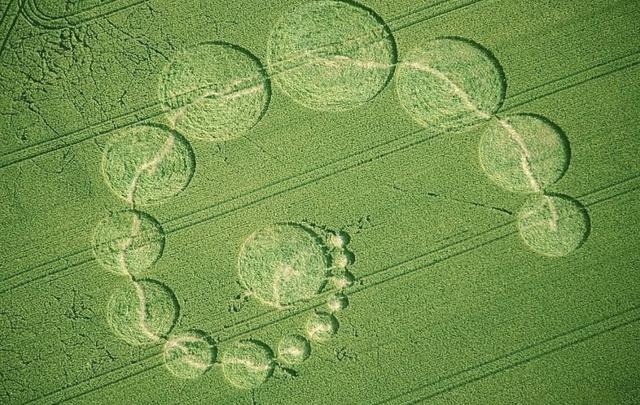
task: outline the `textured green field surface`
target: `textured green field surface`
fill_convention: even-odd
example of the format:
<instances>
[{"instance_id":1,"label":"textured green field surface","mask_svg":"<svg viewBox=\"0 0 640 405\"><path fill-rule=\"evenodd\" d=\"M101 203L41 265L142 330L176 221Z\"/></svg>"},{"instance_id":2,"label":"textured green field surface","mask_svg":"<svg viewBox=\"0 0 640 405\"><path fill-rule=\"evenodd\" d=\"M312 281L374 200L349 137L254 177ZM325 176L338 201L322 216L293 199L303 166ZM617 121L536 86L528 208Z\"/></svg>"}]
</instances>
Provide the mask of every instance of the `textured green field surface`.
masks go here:
<instances>
[{"instance_id":1,"label":"textured green field surface","mask_svg":"<svg viewBox=\"0 0 640 405\"><path fill-rule=\"evenodd\" d=\"M393 79L381 94L363 106L347 112L317 112L294 103L275 86L266 115L245 137L219 144L190 139L196 158L196 173L185 191L163 204L143 209L161 223L167 235L163 254L150 276L171 287L181 307L175 332L199 328L215 339L219 351L241 338L259 339L275 349L281 336L300 330L322 298L279 311L251 300L234 311L240 291L236 263L241 244L253 231L276 222L312 223L348 232L356 259L351 269L358 281L347 292L351 305L339 315L339 333L326 343L312 345L312 355L291 375L279 370L256 390L241 390L226 382L219 363L195 381L175 378L164 368L161 345L134 347L115 337L107 324L107 300L126 281L100 267L92 255L91 238L97 222L126 205L109 191L100 169L103 149L113 131L140 122L165 123L157 109L159 73L178 51L204 41L224 41L244 47L264 61L269 33L277 18L302 1L115 0L111 1L0 0L0 321L0 403L177 403L370 404L377 403L508 404L640 404L640 136L640 4L634 0L362 1L391 25L399 56L440 36L461 36L488 47L504 68L508 90L502 112L543 114L563 129L571 146L571 163L564 177L547 191L570 195L586 206L591 220L589 238L575 253L563 258L546 258L531 251L521 242L514 220L526 196L503 191L487 178L478 161L479 131L432 136L412 121L398 103Z\"/></svg>"}]
</instances>

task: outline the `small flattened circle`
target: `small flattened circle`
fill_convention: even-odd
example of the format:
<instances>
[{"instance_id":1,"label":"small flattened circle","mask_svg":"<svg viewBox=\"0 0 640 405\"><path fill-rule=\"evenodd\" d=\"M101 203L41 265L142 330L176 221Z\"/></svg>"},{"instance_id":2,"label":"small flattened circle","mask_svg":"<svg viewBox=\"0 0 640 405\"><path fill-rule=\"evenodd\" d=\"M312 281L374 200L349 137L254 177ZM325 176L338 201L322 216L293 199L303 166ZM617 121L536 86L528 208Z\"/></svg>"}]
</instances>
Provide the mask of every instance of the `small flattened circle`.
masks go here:
<instances>
[{"instance_id":1,"label":"small flattened circle","mask_svg":"<svg viewBox=\"0 0 640 405\"><path fill-rule=\"evenodd\" d=\"M345 270L335 275L331 279L334 286L339 290L343 290L352 286L355 282L355 278L351 272Z\"/></svg>"},{"instance_id":2,"label":"small flattened circle","mask_svg":"<svg viewBox=\"0 0 640 405\"><path fill-rule=\"evenodd\" d=\"M278 359L284 363L291 365L299 364L306 360L310 356L311 348L309 341L304 337L300 335L289 335L281 339L278 345Z\"/></svg>"},{"instance_id":3,"label":"small flattened circle","mask_svg":"<svg viewBox=\"0 0 640 405\"><path fill-rule=\"evenodd\" d=\"M170 372L175 376L179 378L192 379L199 377L207 371L213 363L215 356L215 349L205 334L199 331L191 331L175 336L171 336L167 341L164 347L164 355L165 365Z\"/></svg>"},{"instance_id":4,"label":"small flattened circle","mask_svg":"<svg viewBox=\"0 0 640 405\"><path fill-rule=\"evenodd\" d=\"M269 347L261 342L250 340L238 342L223 351L220 361L222 365L223 373L228 382L239 388L246 389L256 388L266 381L272 374L274 367L274 358L273 353Z\"/></svg>"},{"instance_id":5,"label":"small flattened circle","mask_svg":"<svg viewBox=\"0 0 640 405\"><path fill-rule=\"evenodd\" d=\"M530 198L520 209L517 216L517 225L519 233L525 244L534 251L544 256L557 257L566 256L578 249L587 238L590 231L590 220L586 209L577 201L567 196L555 195L537 195Z\"/></svg>"},{"instance_id":6,"label":"small flattened circle","mask_svg":"<svg viewBox=\"0 0 640 405\"><path fill-rule=\"evenodd\" d=\"M506 89L504 76L501 66L488 50L470 40L459 38L440 38L428 42L424 47L409 51L399 65L396 77L396 86L399 102L415 121L435 132L460 130L487 120L499 109L503 102Z\"/></svg>"},{"instance_id":7,"label":"small flattened circle","mask_svg":"<svg viewBox=\"0 0 640 405\"><path fill-rule=\"evenodd\" d=\"M178 318L179 308L176 297L170 289L157 281L148 280L134 281L119 289L112 295L107 304L107 321L115 335L132 345L138 346L147 344L158 343L168 335L176 323Z\"/></svg>"},{"instance_id":8,"label":"small flattened circle","mask_svg":"<svg viewBox=\"0 0 640 405\"><path fill-rule=\"evenodd\" d=\"M249 291L265 304L280 308L305 300L309 300L318 294L326 283L329 276L328 259L319 237L312 231L300 225L294 224L277 224L266 227L255 232L246 239L241 248L238 260L239 278Z\"/></svg>"},{"instance_id":9,"label":"small flattened circle","mask_svg":"<svg viewBox=\"0 0 640 405\"><path fill-rule=\"evenodd\" d=\"M260 61L248 51L235 45L219 42L206 42L181 52L166 67L162 76L160 90L161 100L171 108L168 117L172 128L188 137L208 141L229 141L245 134L258 123L266 111L270 98L270 82Z\"/></svg>"},{"instance_id":10,"label":"small flattened circle","mask_svg":"<svg viewBox=\"0 0 640 405\"><path fill-rule=\"evenodd\" d=\"M140 206L158 204L178 194L187 187L195 171L195 158L190 145L181 135L162 126L150 125L140 125L126 128L113 136L103 153L102 164L102 171L105 179L111 191L116 195L132 206Z\"/></svg>"},{"instance_id":11,"label":"small flattened circle","mask_svg":"<svg viewBox=\"0 0 640 405\"><path fill-rule=\"evenodd\" d=\"M321 0L306 3L285 14L275 25L271 33L268 44L268 67L274 81L282 91L298 103L311 109L323 111L343 111L355 108L374 98L386 85L393 74L396 58L396 46L391 32L379 16L367 8L344 1Z\"/></svg>"},{"instance_id":12,"label":"small flattened circle","mask_svg":"<svg viewBox=\"0 0 640 405\"><path fill-rule=\"evenodd\" d=\"M165 238L161 225L153 218L147 214L132 210L127 210L113 213L99 222L95 230L93 240L93 251L97 261L107 270L120 275L138 277L142 276L161 256L164 248Z\"/></svg>"},{"instance_id":13,"label":"small flattened circle","mask_svg":"<svg viewBox=\"0 0 640 405\"><path fill-rule=\"evenodd\" d=\"M562 131L555 124L540 116L528 114L516 114L503 117L496 117L484 128L479 145L479 158L481 166L491 180L501 187L509 191L526 193L539 192L558 181L564 174L568 168L570 157L569 143Z\"/></svg>"},{"instance_id":14,"label":"small flattened circle","mask_svg":"<svg viewBox=\"0 0 640 405\"><path fill-rule=\"evenodd\" d=\"M334 335L335 335L339 327L339 322L335 316L331 314L323 312L315 313L307 320L305 331L310 340L315 341L327 341Z\"/></svg>"},{"instance_id":15,"label":"small flattened circle","mask_svg":"<svg viewBox=\"0 0 640 405\"><path fill-rule=\"evenodd\" d=\"M342 293L338 293L331 296L327 301L327 306L330 312L332 313L344 310L348 307L349 303L347 296Z\"/></svg>"}]
</instances>

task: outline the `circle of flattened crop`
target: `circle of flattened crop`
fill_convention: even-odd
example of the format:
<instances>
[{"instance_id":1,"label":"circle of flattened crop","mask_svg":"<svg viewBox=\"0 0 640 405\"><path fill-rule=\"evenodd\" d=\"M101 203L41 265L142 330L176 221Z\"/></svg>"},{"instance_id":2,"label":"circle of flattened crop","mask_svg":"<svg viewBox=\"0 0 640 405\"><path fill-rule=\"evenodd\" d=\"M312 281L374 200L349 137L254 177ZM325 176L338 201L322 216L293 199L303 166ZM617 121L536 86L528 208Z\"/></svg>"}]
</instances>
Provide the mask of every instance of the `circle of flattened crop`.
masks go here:
<instances>
[{"instance_id":1,"label":"circle of flattened crop","mask_svg":"<svg viewBox=\"0 0 640 405\"><path fill-rule=\"evenodd\" d=\"M130 283L118 289L110 298L107 305L107 321L115 335L132 345L140 345L156 343L165 337L171 330L177 321L179 309L175 296L169 288L158 282L151 280L143 280Z\"/></svg>"},{"instance_id":2,"label":"circle of flattened crop","mask_svg":"<svg viewBox=\"0 0 640 405\"><path fill-rule=\"evenodd\" d=\"M160 90L160 97L172 110L167 114L173 128L188 137L208 141L226 141L242 136L257 124L266 111L270 98L270 82L260 61L247 50L231 44L216 42L206 42L181 52L168 64L163 73Z\"/></svg>"},{"instance_id":3,"label":"circle of flattened crop","mask_svg":"<svg viewBox=\"0 0 640 405\"><path fill-rule=\"evenodd\" d=\"M553 257L566 256L579 248L587 238L590 231L590 223L587 211L580 203L569 197L557 195L537 195L531 197L521 208L518 213L517 225L519 233L525 244L534 251L542 255Z\"/></svg>"},{"instance_id":4,"label":"circle of flattened crop","mask_svg":"<svg viewBox=\"0 0 640 405\"><path fill-rule=\"evenodd\" d=\"M386 85L393 74L396 58L395 42L389 30L380 17L371 10L349 2L324 0L308 2L285 14L275 25L270 36L268 46L268 67L273 80L281 90L298 103L309 108L322 111L341 111L353 109L374 98Z\"/></svg>"},{"instance_id":5,"label":"circle of flattened crop","mask_svg":"<svg viewBox=\"0 0 640 405\"><path fill-rule=\"evenodd\" d=\"M97 261L107 270L119 275L141 277L162 255L165 239L164 233L160 224L153 218L147 214L138 211L128 210L113 213L99 222L94 233L93 244L93 251Z\"/></svg>"},{"instance_id":6,"label":"circle of flattened crop","mask_svg":"<svg viewBox=\"0 0 640 405\"><path fill-rule=\"evenodd\" d=\"M462 129L487 120L502 106L506 89L503 71L496 59L486 49L471 41L460 38L441 38L430 41L423 47L410 50L399 64L396 80L396 86L399 102L415 121L435 132L442 132Z\"/></svg>"},{"instance_id":7,"label":"circle of flattened crop","mask_svg":"<svg viewBox=\"0 0 640 405\"><path fill-rule=\"evenodd\" d=\"M256 388L266 381L272 374L274 367L274 357L271 349L262 342L254 341L239 341L223 351L220 361L222 365L223 373L226 379L233 385L239 388L246 389Z\"/></svg>"},{"instance_id":8,"label":"circle of flattened crop","mask_svg":"<svg viewBox=\"0 0 640 405\"><path fill-rule=\"evenodd\" d=\"M300 335L289 335L281 339L278 345L278 359L284 363L293 365L301 363L309 357L311 349L308 339Z\"/></svg>"},{"instance_id":9,"label":"circle of flattened crop","mask_svg":"<svg viewBox=\"0 0 640 405\"><path fill-rule=\"evenodd\" d=\"M266 227L255 232L246 239L241 248L238 260L239 278L246 287L250 291L261 301L267 304L278 308L312 298L319 293L327 281L328 273L327 257L318 236L305 227L295 224L277 224Z\"/></svg>"},{"instance_id":10,"label":"circle of flattened crop","mask_svg":"<svg viewBox=\"0 0 640 405\"><path fill-rule=\"evenodd\" d=\"M315 313L307 320L305 327L308 338L313 341L327 341L334 335L337 333L339 327L339 323L336 317L331 314L323 312Z\"/></svg>"},{"instance_id":11,"label":"circle of flattened crop","mask_svg":"<svg viewBox=\"0 0 640 405\"><path fill-rule=\"evenodd\" d=\"M140 125L123 129L113 137L103 152L102 167L103 175L112 192L129 204L138 206L158 204L178 194L187 187L195 171L195 161L193 152L188 142L180 135L164 127L152 125Z\"/></svg>"},{"instance_id":12,"label":"circle of flattened crop","mask_svg":"<svg viewBox=\"0 0 640 405\"><path fill-rule=\"evenodd\" d=\"M569 165L570 153L567 139L559 128L548 120L538 116L526 114L518 114L499 118L495 118L484 128L479 145L479 157L482 168L493 182L508 191L529 193L542 191L548 186L558 181L564 174Z\"/></svg>"},{"instance_id":13,"label":"circle of flattened crop","mask_svg":"<svg viewBox=\"0 0 640 405\"><path fill-rule=\"evenodd\" d=\"M215 355L215 349L204 333L196 331L191 332L169 337L164 347L164 355L165 365L170 372L178 378L191 379L197 378L203 374L210 368L213 363Z\"/></svg>"}]
</instances>

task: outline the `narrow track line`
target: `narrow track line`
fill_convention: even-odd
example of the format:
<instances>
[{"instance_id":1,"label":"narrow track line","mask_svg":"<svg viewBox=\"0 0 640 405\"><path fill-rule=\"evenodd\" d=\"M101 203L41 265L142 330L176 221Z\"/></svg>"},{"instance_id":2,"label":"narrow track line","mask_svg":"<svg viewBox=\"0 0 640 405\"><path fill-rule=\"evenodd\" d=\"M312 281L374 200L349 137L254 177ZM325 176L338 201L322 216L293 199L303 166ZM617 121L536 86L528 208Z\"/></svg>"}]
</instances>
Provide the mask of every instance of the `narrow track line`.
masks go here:
<instances>
[{"instance_id":1,"label":"narrow track line","mask_svg":"<svg viewBox=\"0 0 640 405\"><path fill-rule=\"evenodd\" d=\"M222 201L190 212L164 222L163 226L167 235L218 219L260 203L273 197L293 191L340 173L357 168L390 155L406 150L446 134L442 133L426 136L427 129L419 129L394 139L375 145L342 158L338 158L301 173L292 175ZM66 260L55 260L33 267L27 271L22 271L21 274L28 274L33 276L31 280L16 280L0 291L0 295L19 287L27 285L33 280L40 280L93 260L90 246L78 252L69 265ZM582 80L578 82L573 82L573 74L567 76L571 84L567 86L563 81L553 80L554 87L547 89L550 94L557 94L556 85L564 90L590 81ZM608 73L614 73L619 71L618 59L614 60ZM602 77L606 74L600 70L605 65L597 64L597 77ZM15 278L11 276L2 280L2 284ZM517 106L510 106L502 111L507 112ZM534 94L533 100L540 99L540 94ZM640 52L630 55L638 58ZM31 274L37 271L45 274ZM518 106L525 104L521 102Z\"/></svg>"},{"instance_id":2,"label":"narrow track line","mask_svg":"<svg viewBox=\"0 0 640 405\"><path fill-rule=\"evenodd\" d=\"M398 20L392 19L387 23L391 29L392 32L398 32L418 24L428 21L436 16L446 15L469 7L481 2L485 0L457 0L449 2L439 2L433 5L426 7L422 11L435 8L439 8L434 15L421 16L422 12L419 11L415 14L405 14L398 24ZM447 4L449 3L454 3L451 5Z\"/></svg>"},{"instance_id":3,"label":"narrow track line","mask_svg":"<svg viewBox=\"0 0 640 405\"><path fill-rule=\"evenodd\" d=\"M2 42L0 45L0 57L6 48L7 43L11 33L13 30L21 13L23 7L23 3L21 3L21 0L13 0L8 4L1 21L0 22L0 30L2 38ZM7 17L10 18L10 14L9 10L17 4L17 9L13 11L15 11L15 16L12 21L5 30L4 26L4 21Z\"/></svg>"},{"instance_id":4,"label":"narrow track line","mask_svg":"<svg viewBox=\"0 0 640 405\"><path fill-rule=\"evenodd\" d=\"M416 387L406 392L391 398L379 402L376 404L412 404L419 403L465 386L516 368L536 360L587 341L596 337L640 321L640 305L636 305L628 309L572 329L505 354L463 370L450 374L430 383Z\"/></svg>"},{"instance_id":5,"label":"narrow track line","mask_svg":"<svg viewBox=\"0 0 640 405\"><path fill-rule=\"evenodd\" d=\"M2 11L2 15L0 18L0 27L2 27L2 25L6 16L14 1L17 1L15 0L9 0L7 3L5 8L3 12Z\"/></svg>"},{"instance_id":6,"label":"narrow track line","mask_svg":"<svg viewBox=\"0 0 640 405\"><path fill-rule=\"evenodd\" d=\"M59 403L71 400L95 391L147 372L162 366L164 362L162 359L162 351L155 352L137 361L104 373L97 376L93 376L88 379L76 384L53 391L44 396L33 399L24 404L28 404L45 401L51 397L65 392L69 390L75 391L84 387L86 390L75 393L71 396L59 398L45 403ZM105 384L99 385L94 387L91 385L98 377L115 376L113 380ZM129 367L135 367L132 373L128 371Z\"/></svg>"},{"instance_id":7,"label":"narrow track line","mask_svg":"<svg viewBox=\"0 0 640 405\"><path fill-rule=\"evenodd\" d=\"M35 28L47 30L52 30L68 28L76 25L83 24L94 19L112 14L147 2L149 0L114 0L83 9L75 13L52 17L44 13L38 6L36 0L25 0L26 8L30 13L24 12L25 19ZM112 6L117 3L125 3L117 7Z\"/></svg>"},{"instance_id":8,"label":"narrow track line","mask_svg":"<svg viewBox=\"0 0 640 405\"><path fill-rule=\"evenodd\" d=\"M640 64L640 50L615 59L592 66L558 79L553 80L515 94L505 100L506 110L510 110L535 101L540 99L600 78L607 75L622 71Z\"/></svg>"}]
</instances>

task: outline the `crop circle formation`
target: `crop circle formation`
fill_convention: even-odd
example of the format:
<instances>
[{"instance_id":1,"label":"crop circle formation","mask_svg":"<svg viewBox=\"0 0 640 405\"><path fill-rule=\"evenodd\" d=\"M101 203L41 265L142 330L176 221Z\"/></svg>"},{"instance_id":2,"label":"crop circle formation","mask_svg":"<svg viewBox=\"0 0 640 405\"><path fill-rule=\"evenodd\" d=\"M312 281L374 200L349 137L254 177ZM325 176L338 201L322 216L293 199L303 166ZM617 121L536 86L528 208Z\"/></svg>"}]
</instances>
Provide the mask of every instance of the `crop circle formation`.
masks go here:
<instances>
[{"instance_id":1,"label":"crop circle formation","mask_svg":"<svg viewBox=\"0 0 640 405\"><path fill-rule=\"evenodd\" d=\"M259 340L239 340L226 346L216 364L216 346L202 331L173 332L181 310L172 289L146 277L164 251L165 238L161 223L137 208L164 202L185 190L195 173L195 157L188 139L222 142L244 136L264 115L271 98L271 80L292 100L314 110L338 112L357 108L381 92L395 72L397 61L395 40L385 22L373 11L348 1L321 0L308 2L288 12L275 25L268 41L267 68L246 49L224 42L203 42L176 54L161 73L159 93L170 126L143 124L117 130L103 151L102 174L110 190L128 205L126 210L112 213L98 223L93 236L93 251L97 261L108 271L125 277L126 285L116 288L107 304L107 321L114 334L131 345L164 344L163 356L167 370L177 378L195 379L217 364L229 383L241 389L255 389L269 379L277 367L300 364L310 357L312 345L330 340L341 329L337 315L350 306L346 293L357 281L349 269L356 259L347 246L351 236L316 225L290 222L267 225L251 233L241 245L237 261L238 278L245 291L239 296L252 297L275 310L285 310L319 298L325 300L325 311L311 312L299 331L286 334L278 343L276 355L269 346ZM435 39L406 54L399 65L396 80L398 101L412 119L432 132L453 133L483 123L478 156L482 168L493 182L508 191L532 194L517 214L517 229L526 246L542 255L553 257L566 256L579 248L589 235L590 225L586 209L571 197L549 193L547 188L557 182L569 167L569 143L561 130L546 118L531 114L497 115L505 98L506 81L500 64L487 49L468 39L448 37Z\"/></svg>"}]
</instances>

